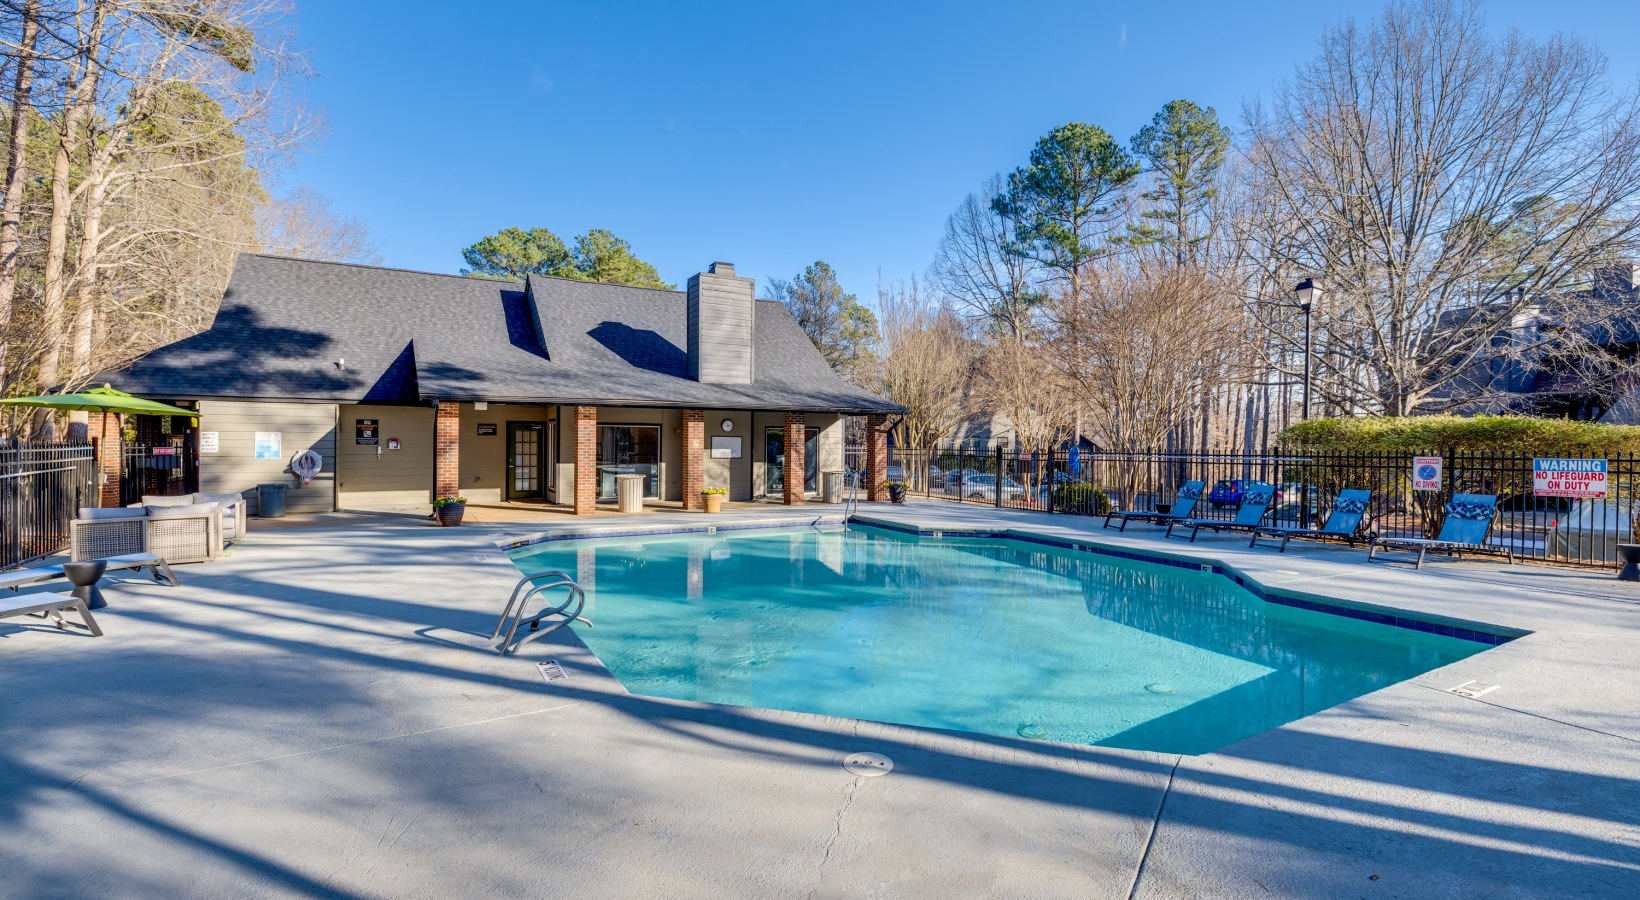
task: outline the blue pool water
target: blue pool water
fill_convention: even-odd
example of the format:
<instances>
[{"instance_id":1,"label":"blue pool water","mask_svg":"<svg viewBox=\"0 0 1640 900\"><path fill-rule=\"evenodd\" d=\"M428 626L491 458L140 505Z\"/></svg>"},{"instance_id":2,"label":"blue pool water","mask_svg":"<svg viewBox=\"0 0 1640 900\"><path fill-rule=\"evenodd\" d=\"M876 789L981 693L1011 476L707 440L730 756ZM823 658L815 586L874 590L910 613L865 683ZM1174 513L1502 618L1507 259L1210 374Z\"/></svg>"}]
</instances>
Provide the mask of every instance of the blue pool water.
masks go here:
<instances>
[{"instance_id":1,"label":"blue pool water","mask_svg":"<svg viewBox=\"0 0 1640 900\"><path fill-rule=\"evenodd\" d=\"M636 694L822 714L964 731L1166 752L1200 754L1481 651L1483 644L1265 602L1221 575L1003 539L922 537L854 526L828 529L779 529L548 542L513 554L521 570L560 569L575 574L589 594L585 614L596 626L574 629L626 688Z\"/></svg>"}]
</instances>

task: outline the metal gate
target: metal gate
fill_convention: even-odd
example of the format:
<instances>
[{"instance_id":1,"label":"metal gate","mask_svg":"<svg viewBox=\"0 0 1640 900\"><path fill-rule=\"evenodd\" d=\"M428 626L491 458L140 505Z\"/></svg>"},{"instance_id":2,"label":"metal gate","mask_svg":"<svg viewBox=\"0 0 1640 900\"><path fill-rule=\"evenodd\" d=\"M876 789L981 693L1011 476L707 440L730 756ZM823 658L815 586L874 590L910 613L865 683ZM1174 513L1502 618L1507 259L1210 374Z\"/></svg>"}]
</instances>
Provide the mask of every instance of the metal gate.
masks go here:
<instances>
[{"instance_id":1,"label":"metal gate","mask_svg":"<svg viewBox=\"0 0 1640 900\"><path fill-rule=\"evenodd\" d=\"M120 484L120 501L122 506L139 502L144 495L171 496L188 494L197 491L197 457L194 441L186 436L178 435L148 443L124 445Z\"/></svg>"}]
</instances>

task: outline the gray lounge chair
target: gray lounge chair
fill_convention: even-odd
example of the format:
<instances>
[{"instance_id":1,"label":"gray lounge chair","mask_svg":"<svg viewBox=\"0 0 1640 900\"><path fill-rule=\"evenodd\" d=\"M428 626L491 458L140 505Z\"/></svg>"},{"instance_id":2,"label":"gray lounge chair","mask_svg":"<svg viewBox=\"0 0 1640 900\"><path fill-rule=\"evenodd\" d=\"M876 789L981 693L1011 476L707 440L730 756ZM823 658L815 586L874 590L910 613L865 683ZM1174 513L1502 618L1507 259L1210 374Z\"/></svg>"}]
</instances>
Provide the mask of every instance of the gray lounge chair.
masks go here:
<instances>
[{"instance_id":1,"label":"gray lounge chair","mask_svg":"<svg viewBox=\"0 0 1640 900\"><path fill-rule=\"evenodd\" d=\"M1317 529L1264 526L1254 527L1249 547L1255 546L1260 536L1281 537L1280 551L1284 552L1290 539L1332 541L1345 541L1352 545L1365 538L1358 535L1362 521L1369 508L1372 494L1371 490L1344 490L1339 493L1322 528Z\"/></svg>"},{"instance_id":2,"label":"gray lounge chair","mask_svg":"<svg viewBox=\"0 0 1640 900\"><path fill-rule=\"evenodd\" d=\"M1204 481L1188 481L1179 488L1175 502L1168 514L1154 511L1111 511L1106 514L1103 527L1108 528L1113 517L1118 518L1121 523L1119 531L1125 531L1126 524L1130 521L1143 521L1161 524L1188 519L1201 495L1204 487Z\"/></svg>"},{"instance_id":3,"label":"gray lounge chair","mask_svg":"<svg viewBox=\"0 0 1640 900\"><path fill-rule=\"evenodd\" d=\"M1373 561L1379 549L1384 548L1418 552L1415 568L1420 568L1428 550L1437 550L1456 555L1462 551L1482 552L1495 554L1502 550L1511 566L1514 562L1512 547L1494 547L1486 544L1486 539L1497 515L1497 499L1496 495L1456 494L1445 507L1445 519L1435 539L1387 537L1374 536L1369 549L1369 561Z\"/></svg>"},{"instance_id":4,"label":"gray lounge chair","mask_svg":"<svg viewBox=\"0 0 1640 900\"><path fill-rule=\"evenodd\" d=\"M107 562L106 572L129 569L149 569L155 581L167 581L173 586L177 586L179 582L164 558L152 553L134 553L105 558L101 561ZM23 586L65 577L63 567L59 565L46 566L0 573L0 588L9 588L14 591Z\"/></svg>"},{"instance_id":5,"label":"gray lounge chair","mask_svg":"<svg viewBox=\"0 0 1640 900\"><path fill-rule=\"evenodd\" d=\"M102 632L83 600L67 593L41 593L0 599L0 619L24 615L35 615L50 620L59 628L76 627L86 629L93 636L102 636ZM76 612L82 621L78 623L65 619L61 613L70 610Z\"/></svg>"},{"instance_id":6,"label":"gray lounge chair","mask_svg":"<svg viewBox=\"0 0 1640 900\"><path fill-rule=\"evenodd\" d=\"M1241 503L1233 520L1229 521L1193 519L1170 523L1164 537L1171 537L1175 526L1190 525L1192 529L1189 540L1193 543L1202 528L1216 531L1252 531L1261 523L1274 499L1275 488L1271 485L1262 483L1249 483L1243 490Z\"/></svg>"}]
</instances>

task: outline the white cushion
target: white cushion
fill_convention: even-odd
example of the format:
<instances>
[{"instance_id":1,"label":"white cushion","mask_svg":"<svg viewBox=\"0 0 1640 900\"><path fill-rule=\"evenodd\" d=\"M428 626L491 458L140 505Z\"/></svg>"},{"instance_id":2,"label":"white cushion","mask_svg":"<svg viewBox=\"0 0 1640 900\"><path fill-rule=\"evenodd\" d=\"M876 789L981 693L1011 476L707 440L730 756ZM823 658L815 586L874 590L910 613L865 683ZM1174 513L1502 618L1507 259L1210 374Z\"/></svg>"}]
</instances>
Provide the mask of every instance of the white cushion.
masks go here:
<instances>
[{"instance_id":1,"label":"white cushion","mask_svg":"<svg viewBox=\"0 0 1640 900\"><path fill-rule=\"evenodd\" d=\"M146 506L148 517L157 519L162 518L193 516L210 513L215 507L211 504L192 504L181 506Z\"/></svg>"}]
</instances>

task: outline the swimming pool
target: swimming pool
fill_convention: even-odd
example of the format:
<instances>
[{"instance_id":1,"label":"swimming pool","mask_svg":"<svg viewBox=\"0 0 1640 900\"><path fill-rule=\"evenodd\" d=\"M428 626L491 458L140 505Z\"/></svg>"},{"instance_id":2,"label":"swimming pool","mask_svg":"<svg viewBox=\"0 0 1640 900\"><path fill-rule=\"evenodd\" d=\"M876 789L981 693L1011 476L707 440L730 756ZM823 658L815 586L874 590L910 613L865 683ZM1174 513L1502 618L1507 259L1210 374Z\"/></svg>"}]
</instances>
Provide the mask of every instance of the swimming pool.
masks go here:
<instances>
[{"instance_id":1,"label":"swimming pool","mask_svg":"<svg viewBox=\"0 0 1640 900\"><path fill-rule=\"evenodd\" d=\"M1165 752L1203 753L1485 650L1488 644L1269 602L1218 573L1004 538L930 537L854 525L551 541L512 553L523 571L559 569L575 574L589 595L585 615L596 627L572 626L625 688L636 694L821 714L963 731Z\"/></svg>"}]
</instances>

